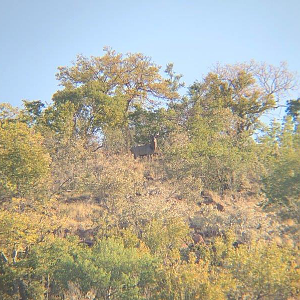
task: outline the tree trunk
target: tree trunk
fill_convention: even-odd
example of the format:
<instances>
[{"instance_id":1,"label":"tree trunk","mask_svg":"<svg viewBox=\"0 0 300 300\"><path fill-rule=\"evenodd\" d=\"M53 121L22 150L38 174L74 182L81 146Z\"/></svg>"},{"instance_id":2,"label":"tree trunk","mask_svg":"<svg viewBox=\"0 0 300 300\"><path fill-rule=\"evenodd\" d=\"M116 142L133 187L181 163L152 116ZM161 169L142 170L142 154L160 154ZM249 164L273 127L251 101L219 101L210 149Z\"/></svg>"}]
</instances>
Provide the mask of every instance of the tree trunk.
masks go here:
<instances>
[{"instance_id":1,"label":"tree trunk","mask_svg":"<svg viewBox=\"0 0 300 300\"><path fill-rule=\"evenodd\" d=\"M18 279L18 284L19 290L20 300L26 300L28 299L26 290L26 286L24 282L22 281L24 280Z\"/></svg>"}]
</instances>

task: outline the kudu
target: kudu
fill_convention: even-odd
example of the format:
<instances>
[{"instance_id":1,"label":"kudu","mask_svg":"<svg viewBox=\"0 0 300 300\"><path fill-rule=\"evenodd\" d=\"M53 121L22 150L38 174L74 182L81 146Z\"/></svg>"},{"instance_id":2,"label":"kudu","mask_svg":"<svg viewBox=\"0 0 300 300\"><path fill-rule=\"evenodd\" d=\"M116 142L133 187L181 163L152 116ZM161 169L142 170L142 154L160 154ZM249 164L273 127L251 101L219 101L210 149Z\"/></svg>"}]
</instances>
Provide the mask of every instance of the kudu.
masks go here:
<instances>
[{"instance_id":1,"label":"kudu","mask_svg":"<svg viewBox=\"0 0 300 300\"><path fill-rule=\"evenodd\" d=\"M147 144L139 146L135 146L130 149L131 153L133 154L135 159L138 157L142 157L145 156L150 157L155 154L155 152L157 149L157 141L156 136L158 135L155 135L151 137L151 141L150 144Z\"/></svg>"}]
</instances>

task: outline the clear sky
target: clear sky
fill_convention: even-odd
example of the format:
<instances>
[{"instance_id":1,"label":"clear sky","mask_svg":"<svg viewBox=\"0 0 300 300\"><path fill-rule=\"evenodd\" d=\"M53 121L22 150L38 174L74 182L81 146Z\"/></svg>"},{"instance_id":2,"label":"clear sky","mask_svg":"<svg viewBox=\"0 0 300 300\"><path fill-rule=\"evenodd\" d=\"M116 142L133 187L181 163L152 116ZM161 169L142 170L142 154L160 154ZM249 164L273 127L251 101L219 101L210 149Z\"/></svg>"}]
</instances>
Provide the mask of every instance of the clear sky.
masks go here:
<instances>
[{"instance_id":1,"label":"clear sky","mask_svg":"<svg viewBox=\"0 0 300 300\"><path fill-rule=\"evenodd\" d=\"M55 76L58 66L70 66L77 54L103 56L103 46L109 46L119 52L139 52L152 57L153 61L163 66L170 62L174 62L174 70L184 75L184 80L188 85L204 76L215 63L231 63L248 61L252 59L277 65L282 61L287 61L290 70L300 73L300 0L164 0L110 0L0 0L0 102L8 102L15 106L21 106L21 99L38 100L50 103L53 93L59 88Z\"/></svg>"}]
</instances>

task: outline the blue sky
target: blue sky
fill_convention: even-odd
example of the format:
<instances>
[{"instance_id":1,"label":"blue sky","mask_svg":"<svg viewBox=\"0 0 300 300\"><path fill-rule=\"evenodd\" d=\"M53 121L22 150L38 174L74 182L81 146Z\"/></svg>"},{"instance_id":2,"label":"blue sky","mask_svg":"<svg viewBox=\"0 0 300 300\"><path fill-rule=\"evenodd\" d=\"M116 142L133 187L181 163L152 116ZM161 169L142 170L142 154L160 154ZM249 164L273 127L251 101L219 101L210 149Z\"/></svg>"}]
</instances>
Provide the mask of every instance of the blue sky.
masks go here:
<instances>
[{"instance_id":1,"label":"blue sky","mask_svg":"<svg viewBox=\"0 0 300 300\"><path fill-rule=\"evenodd\" d=\"M58 0L45 1L37 0L1 0L0 8L0 102L8 102L15 106L20 106L23 99L35 100L39 99L50 104L53 93L59 88L55 76L58 66L69 66L77 54L103 56L103 46L110 46L118 52L139 52L152 57L153 61L163 66L170 62L174 62L174 70L184 75L184 80L188 85L204 76L215 63L232 63L248 61L252 59L277 65L282 61L287 61L290 70L300 73L300 0L294 0L197 0L178 1L174 0L154 0L150 1L136 0ZM300 96L299 90L294 96Z\"/></svg>"}]
</instances>

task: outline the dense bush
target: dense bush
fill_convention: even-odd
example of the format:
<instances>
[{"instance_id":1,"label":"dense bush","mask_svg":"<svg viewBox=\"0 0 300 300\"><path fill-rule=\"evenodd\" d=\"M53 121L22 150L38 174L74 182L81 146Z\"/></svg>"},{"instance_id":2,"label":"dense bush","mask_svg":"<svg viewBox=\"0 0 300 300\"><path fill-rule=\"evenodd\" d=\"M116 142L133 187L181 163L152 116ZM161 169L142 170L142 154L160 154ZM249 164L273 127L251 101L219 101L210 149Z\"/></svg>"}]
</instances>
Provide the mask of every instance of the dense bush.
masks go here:
<instances>
[{"instance_id":1,"label":"dense bush","mask_svg":"<svg viewBox=\"0 0 300 300\"><path fill-rule=\"evenodd\" d=\"M79 55L72 67L60 67L57 77L63 88L54 94L52 104L47 106L38 100L24 102L24 109L13 109L10 105L0 104L0 299L40 299L158 299L172 300L191 299L223 300L244 299L296 299L300 294L299 228L300 192L300 141L298 100L289 100L287 114L282 126L275 122L263 127L260 120L264 113L274 108L282 95L293 87L294 78L284 65L277 67L254 63L218 66L201 81L196 81L185 96L180 97L181 77L168 64L165 78L159 72L160 67L141 54L123 55L107 48L103 57L87 58ZM158 150L150 157L139 157L135 160L130 153L130 146L147 143L153 135L158 137Z\"/></svg>"}]
</instances>

